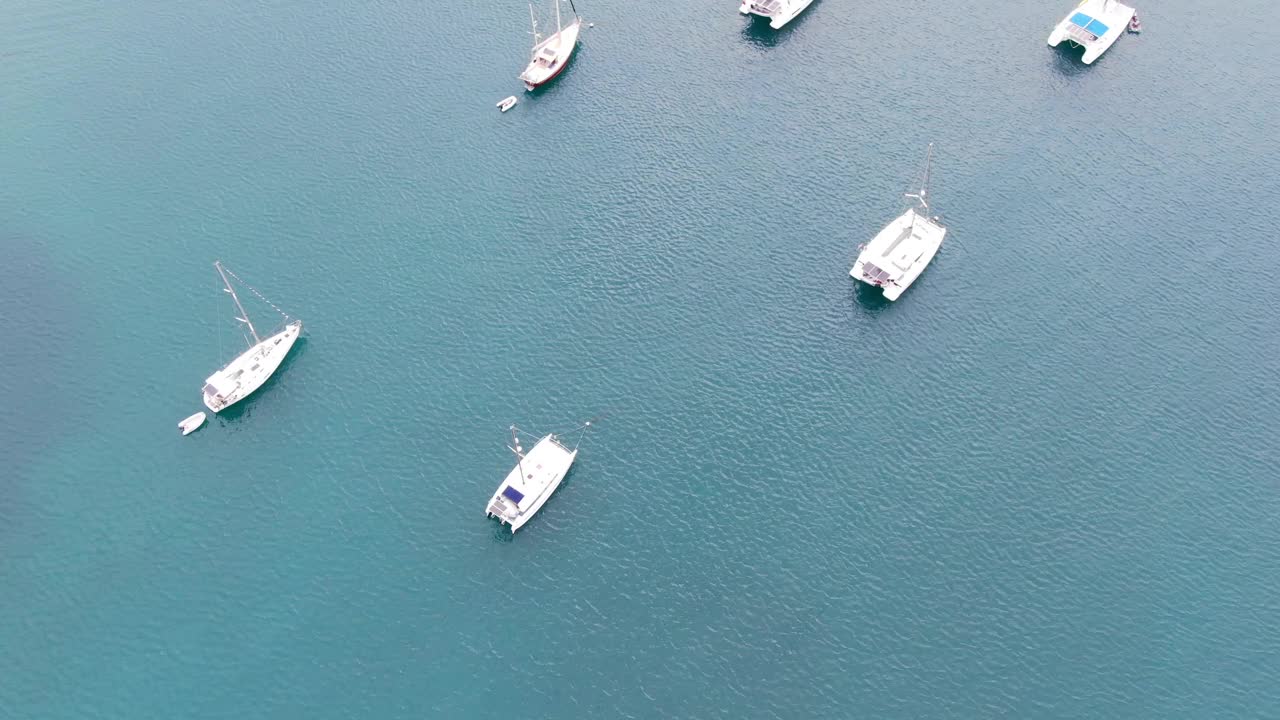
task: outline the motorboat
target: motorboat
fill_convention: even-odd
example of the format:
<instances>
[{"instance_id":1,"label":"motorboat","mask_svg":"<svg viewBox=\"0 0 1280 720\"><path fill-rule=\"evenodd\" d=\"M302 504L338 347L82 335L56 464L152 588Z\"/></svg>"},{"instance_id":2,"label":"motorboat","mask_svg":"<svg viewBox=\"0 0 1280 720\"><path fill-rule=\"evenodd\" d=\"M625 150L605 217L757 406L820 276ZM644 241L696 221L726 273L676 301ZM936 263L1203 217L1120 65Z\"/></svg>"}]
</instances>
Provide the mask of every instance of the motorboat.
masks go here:
<instances>
[{"instance_id":1,"label":"motorboat","mask_svg":"<svg viewBox=\"0 0 1280 720\"><path fill-rule=\"evenodd\" d=\"M189 435L203 425L206 420L206 413L202 412L198 412L190 416L179 422L178 426L183 436Z\"/></svg>"},{"instance_id":2,"label":"motorboat","mask_svg":"<svg viewBox=\"0 0 1280 720\"><path fill-rule=\"evenodd\" d=\"M1113 44L1129 25L1135 13L1135 9L1114 0L1084 0L1055 27L1048 39L1048 46L1055 47L1065 40L1073 47L1084 47L1082 62L1090 65Z\"/></svg>"},{"instance_id":3,"label":"motorboat","mask_svg":"<svg viewBox=\"0 0 1280 720\"><path fill-rule=\"evenodd\" d=\"M744 15L753 15L770 19L770 28L777 30L783 27L796 17L814 1L812 0L743 0L738 12Z\"/></svg>"},{"instance_id":4,"label":"motorboat","mask_svg":"<svg viewBox=\"0 0 1280 720\"><path fill-rule=\"evenodd\" d=\"M303 323L299 320L291 320L289 316L278 310L285 320L283 328L265 338L260 336L244 308L228 276L237 277L218 261L214 265L224 284L224 291L229 293L239 313L235 319L244 324L252 338L249 348L206 379L202 391L204 403L209 410L216 413L237 403L261 387L277 370L301 334ZM265 301L254 289L253 293Z\"/></svg>"},{"instance_id":5,"label":"motorboat","mask_svg":"<svg viewBox=\"0 0 1280 720\"><path fill-rule=\"evenodd\" d=\"M893 302L917 279L934 257L942 244L946 231L939 218L931 215L927 200L927 188L933 147L930 143L921 189L916 193L907 193L906 197L915 200L915 204L890 223L862 248L849 275L855 279L881 289L885 298Z\"/></svg>"},{"instance_id":6,"label":"motorboat","mask_svg":"<svg viewBox=\"0 0 1280 720\"><path fill-rule=\"evenodd\" d=\"M498 102L497 106L500 111L504 113L516 105L518 101L515 96L510 96Z\"/></svg>"},{"instance_id":7,"label":"motorboat","mask_svg":"<svg viewBox=\"0 0 1280 720\"><path fill-rule=\"evenodd\" d=\"M582 24L581 18L577 16L575 9L573 22L566 26L561 27L560 0L552 0L555 4L557 31L545 39L541 39L532 5L529 6L533 30L534 42L530 60L526 68L518 77L524 82L527 91L531 91L549 82L560 74L568 64L576 48Z\"/></svg>"},{"instance_id":8,"label":"motorboat","mask_svg":"<svg viewBox=\"0 0 1280 720\"><path fill-rule=\"evenodd\" d=\"M556 434L542 436L526 453L522 448L519 429L512 425L510 450L516 455L517 464L504 479L486 506L486 517L497 517L501 523L509 525L513 534L522 527L539 511L561 483L573 464L578 451L576 442L572 449L563 444ZM590 425L589 421L579 429L583 434ZM580 443L582 433L577 437Z\"/></svg>"}]
</instances>

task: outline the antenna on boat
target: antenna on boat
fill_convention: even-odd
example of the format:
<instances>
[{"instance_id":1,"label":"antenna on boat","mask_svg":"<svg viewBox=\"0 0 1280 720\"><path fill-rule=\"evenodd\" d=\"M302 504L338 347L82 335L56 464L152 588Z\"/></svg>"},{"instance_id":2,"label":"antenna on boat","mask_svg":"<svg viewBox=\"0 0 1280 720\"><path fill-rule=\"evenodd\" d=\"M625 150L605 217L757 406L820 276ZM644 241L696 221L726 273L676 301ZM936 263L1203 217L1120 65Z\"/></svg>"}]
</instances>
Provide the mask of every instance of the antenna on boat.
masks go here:
<instances>
[{"instance_id":1,"label":"antenna on boat","mask_svg":"<svg viewBox=\"0 0 1280 720\"><path fill-rule=\"evenodd\" d=\"M235 319L239 320L247 325L253 337L256 344L262 342L256 331L225 273L220 261L215 261L215 267L224 283L226 292L231 295L236 306L241 314Z\"/></svg>"},{"instance_id":2,"label":"antenna on boat","mask_svg":"<svg viewBox=\"0 0 1280 720\"><path fill-rule=\"evenodd\" d=\"M919 203L927 212L929 208L927 201L927 189L930 171L933 143L929 143L926 161L921 187L918 193L906 193L905 197L917 200Z\"/></svg>"}]
</instances>

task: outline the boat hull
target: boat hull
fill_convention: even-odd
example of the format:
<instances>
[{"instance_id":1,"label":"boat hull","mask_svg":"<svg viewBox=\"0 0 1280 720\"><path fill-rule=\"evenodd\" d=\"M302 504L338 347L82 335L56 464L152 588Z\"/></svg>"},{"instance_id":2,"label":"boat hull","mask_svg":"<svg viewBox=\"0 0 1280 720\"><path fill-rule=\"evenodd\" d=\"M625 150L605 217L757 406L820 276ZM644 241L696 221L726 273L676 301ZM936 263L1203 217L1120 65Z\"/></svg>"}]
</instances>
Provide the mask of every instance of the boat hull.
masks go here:
<instances>
[{"instance_id":1,"label":"boat hull","mask_svg":"<svg viewBox=\"0 0 1280 720\"><path fill-rule=\"evenodd\" d=\"M918 278L936 255L946 234L946 228L931 219L909 210L888 225L861 251L849 275L857 280L881 289L886 300L896 301Z\"/></svg>"},{"instance_id":2,"label":"boat hull","mask_svg":"<svg viewBox=\"0 0 1280 720\"><path fill-rule=\"evenodd\" d=\"M207 417L204 412L198 412L180 422L178 426L183 436L189 435L203 425Z\"/></svg>"},{"instance_id":3,"label":"boat hull","mask_svg":"<svg viewBox=\"0 0 1280 720\"><path fill-rule=\"evenodd\" d=\"M812 4L813 0L799 0L781 12L772 14L760 11L751 0L744 0L738 11L744 15L753 15L770 19L770 28L777 30L782 28L793 20Z\"/></svg>"},{"instance_id":4,"label":"boat hull","mask_svg":"<svg viewBox=\"0 0 1280 720\"><path fill-rule=\"evenodd\" d=\"M1119 37L1126 32L1136 12L1134 8L1120 3L1103 0L1083 0L1070 14L1055 26L1047 41L1050 47L1057 47L1064 41L1075 47L1083 47L1082 64L1090 65L1112 46ZM1078 16L1083 18L1078 25L1072 21ZM1099 31L1091 33L1091 27Z\"/></svg>"},{"instance_id":5,"label":"boat hull","mask_svg":"<svg viewBox=\"0 0 1280 720\"><path fill-rule=\"evenodd\" d=\"M581 19L575 19L575 21L534 48L534 57L519 78L524 84L527 91L532 91L551 82L561 74L569 64L576 52L581 26ZM549 66L539 65L537 61L540 52L547 47L553 47L555 51L555 61Z\"/></svg>"},{"instance_id":6,"label":"boat hull","mask_svg":"<svg viewBox=\"0 0 1280 720\"><path fill-rule=\"evenodd\" d=\"M261 341L239 356L226 366L206 379L203 395L204 405L213 412L217 413L234 405L249 396L266 383L283 362L301 334L303 322L295 321L288 324L283 330Z\"/></svg>"},{"instance_id":7,"label":"boat hull","mask_svg":"<svg viewBox=\"0 0 1280 720\"><path fill-rule=\"evenodd\" d=\"M577 449L570 450L561 445L554 436L549 435L543 438L525 455L499 486L486 506L486 516L498 518L500 522L510 525L513 535L539 512L566 477L576 457Z\"/></svg>"}]
</instances>

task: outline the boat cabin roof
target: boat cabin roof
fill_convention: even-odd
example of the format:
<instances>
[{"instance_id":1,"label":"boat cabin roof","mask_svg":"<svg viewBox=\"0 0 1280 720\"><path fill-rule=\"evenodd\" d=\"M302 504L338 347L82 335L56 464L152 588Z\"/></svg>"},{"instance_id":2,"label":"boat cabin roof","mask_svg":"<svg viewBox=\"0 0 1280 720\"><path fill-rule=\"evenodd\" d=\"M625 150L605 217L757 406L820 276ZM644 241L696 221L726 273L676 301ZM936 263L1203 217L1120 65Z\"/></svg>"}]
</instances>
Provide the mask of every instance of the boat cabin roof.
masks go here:
<instances>
[{"instance_id":1,"label":"boat cabin roof","mask_svg":"<svg viewBox=\"0 0 1280 720\"><path fill-rule=\"evenodd\" d=\"M521 511L536 501L557 476L562 475L573 458L573 453L558 442L555 437L550 435L543 438L521 458L517 466L508 474L499 493L509 500Z\"/></svg>"},{"instance_id":2,"label":"boat cabin roof","mask_svg":"<svg viewBox=\"0 0 1280 720\"><path fill-rule=\"evenodd\" d=\"M1096 36L1102 36L1108 31L1109 27L1104 23L1082 12L1076 12L1070 17L1069 21L1074 25Z\"/></svg>"}]
</instances>

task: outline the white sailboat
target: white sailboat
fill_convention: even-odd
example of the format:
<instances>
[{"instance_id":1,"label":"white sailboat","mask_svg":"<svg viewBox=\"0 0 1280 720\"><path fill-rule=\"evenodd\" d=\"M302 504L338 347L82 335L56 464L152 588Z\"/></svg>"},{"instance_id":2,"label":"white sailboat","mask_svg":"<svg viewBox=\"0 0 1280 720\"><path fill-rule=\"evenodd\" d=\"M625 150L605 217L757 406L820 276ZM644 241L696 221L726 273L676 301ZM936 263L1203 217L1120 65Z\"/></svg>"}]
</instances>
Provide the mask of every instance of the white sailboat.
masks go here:
<instances>
[{"instance_id":1,"label":"white sailboat","mask_svg":"<svg viewBox=\"0 0 1280 720\"><path fill-rule=\"evenodd\" d=\"M527 90L531 91L557 77L567 66L576 48L582 23L574 7L574 20L567 26L561 27L560 0L552 0L555 4L557 31L544 40L540 39L532 4L529 5L534 39L530 62L518 78L523 81Z\"/></svg>"},{"instance_id":2,"label":"white sailboat","mask_svg":"<svg viewBox=\"0 0 1280 720\"><path fill-rule=\"evenodd\" d=\"M558 487L574 462L582 436L591 423L587 422L580 429L582 433L572 449L566 447L554 433L542 437L526 454L521 447L518 428L511 426L512 443L509 449L516 455L517 465L511 470L487 504L486 517L497 517L502 523L509 524L513 534L538 512Z\"/></svg>"},{"instance_id":3,"label":"white sailboat","mask_svg":"<svg viewBox=\"0 0 1280 720\"><path fill-rule=\"evenodd\" d=\"M214 265L225 286L225 292L230 294L240 314L235 318L246 326L253 339L249 348L205 380L203 391L204 404L215 413L225 409L242 400L262 386L280 366L301 333L302 321L294 320L272 305L286 320L284 328L265 338L260 337L227 276L237 277L217 260ZM250 287L251 291L265 302L269 302Z\"/></svg>"},{"instance_id":4,"label":"white sailboat","mask_svg":"<svg viewBox=\"0 0 1280 720\"><path fill-rule=\"evenodd\" d=\"M909 193L904 196L917 202L887 226L863 247L850 273L853 278L881 288L886 299L895 300L916 280L938 251L946 232L938 217L929 215L930 210L926 199L933 144L929 146L921 188L918 193Z\"/></svg>"},{"instance_id":5,"label":"white sailboat","mask_svg":"<svg viewBox=\"0 0 1280 720\"><path fill-rule=\"evenodd\" d=\"M770 27L775 30L780 29L796 17L814 1L812 0L743 0L739 10L741 14L770 18Z\"/></svg>"}]
</instances>

